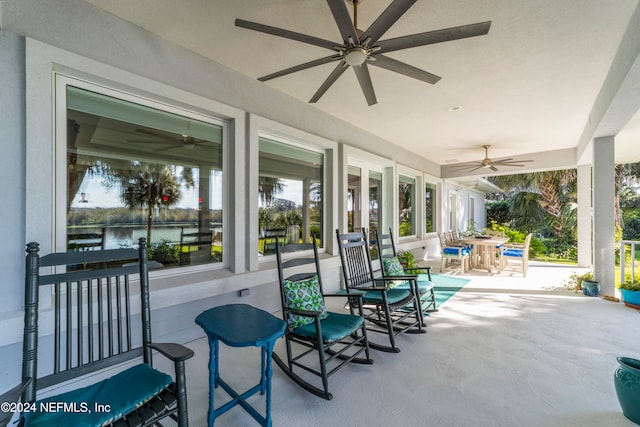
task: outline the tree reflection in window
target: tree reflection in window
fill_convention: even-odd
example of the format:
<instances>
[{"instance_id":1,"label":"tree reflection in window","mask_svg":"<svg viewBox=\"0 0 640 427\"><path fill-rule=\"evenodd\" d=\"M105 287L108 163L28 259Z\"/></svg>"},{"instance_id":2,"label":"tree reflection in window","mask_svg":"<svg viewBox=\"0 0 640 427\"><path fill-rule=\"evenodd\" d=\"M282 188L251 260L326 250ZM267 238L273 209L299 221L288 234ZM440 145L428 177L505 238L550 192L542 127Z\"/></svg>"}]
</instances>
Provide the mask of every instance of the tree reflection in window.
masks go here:
<instances>
[{"instance_id":1,"label":"tree reflection in window","mask_svg":"<svg viewBox=\"0 0 640 427\"><path fill-rule=\"evenodd\" d=\"M101 229L105 249L134 246L139 237L147 237L150 256L165 267L222 262L222 189L222 140L224 124L202 116L191 117L69 86L67 90L67 236L95 235L94 230ZM212 235L207 245L184 244L183 235L199 233ZM182 256L196 251L205 256ZM72 245L68 238L69 249L78 250L78 244Z\"/></svg>"}]
</instances>

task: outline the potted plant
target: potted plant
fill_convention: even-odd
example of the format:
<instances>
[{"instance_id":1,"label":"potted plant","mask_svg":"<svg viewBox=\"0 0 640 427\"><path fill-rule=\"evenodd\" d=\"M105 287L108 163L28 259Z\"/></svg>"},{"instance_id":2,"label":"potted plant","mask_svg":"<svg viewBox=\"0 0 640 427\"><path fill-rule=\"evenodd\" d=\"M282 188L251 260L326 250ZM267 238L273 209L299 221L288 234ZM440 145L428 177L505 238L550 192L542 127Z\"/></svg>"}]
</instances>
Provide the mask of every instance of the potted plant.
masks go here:
<instances>
[{"instance_id":1,"label":"potted plant","mask_svg":"<svg viewBox=\"0 0 640 427\"><path fill-rule=\"evenodd\" d=\"M397 255L398 261L402 264L403 268L407 269L408 268L416 268L417 264L415 260L415 257L413 253L409 251L400 251Z\"/></svg>"},{"instance_id":2,"label":"potted plant","mask_svg":"<svg viewBox=\"0 0 640 427\"><path fill-rule=\"evenodd\" d=\"M600 291L600 283L594 279L593 272L588 270L587 272L580 274L575 272L565 281L564 285L567 289L572 290L578 291L582 290L583 294L589 296L597 296Z\"/></svg>"},{"instance_id":3,"label":"potted plant","mask_svg":"<svg viewBox=\"0 0 640 427\"><path fill-rule=\"evenodd\" d=\"M623 301L626 305L633 308L640 309L640 281L636 280L632 281L629 279L620 284L619 288L621 292Z\"/></svg>"}]
</instances>

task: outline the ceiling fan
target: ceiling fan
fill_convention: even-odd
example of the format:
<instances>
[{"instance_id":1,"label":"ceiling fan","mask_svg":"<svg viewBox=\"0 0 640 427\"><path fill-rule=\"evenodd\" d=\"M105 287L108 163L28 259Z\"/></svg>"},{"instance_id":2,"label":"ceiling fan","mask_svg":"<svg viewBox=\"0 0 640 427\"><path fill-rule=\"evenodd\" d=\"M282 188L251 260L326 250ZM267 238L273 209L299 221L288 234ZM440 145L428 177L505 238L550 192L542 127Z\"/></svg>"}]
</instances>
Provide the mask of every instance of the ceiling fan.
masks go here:
<instances>
[{"instance_id":1,"label":"ceiling fan","mask_svg":"<svg viewBox=\"0 0 640 427\"><path fill-rule=\"evenodd\" d=\"M236 18L235 25L241 27L325 48L334 51L331 55L285 69L259 78L258 81L265 81L321 65L337 61L339 63L311 98L310 103L316 103L333 84L349 67L353 68L364 95L369 106L376 104L377 100L367 65L372 65L392 71L432 84L438 82L441 77L394 59L383 54L414 47L483 35L487 34L491 25L491 21L482 22L382 40L379 38L418 0L394 0L378 18L364 32L358 28L357 14L358 3L363 0L327 0L329 6L342 37L342 42L338 43L308 35ZM345 1L353 4L354 11L352 23Z\"/></svg>"},{"instance_id":2,"label":"ceiling fan","mask_svg":"<svg viewBox=\"0 0 640 427\"><path fill-rule=\"evenodd\" d=\"M176 138L175 135L169 135L161 132L138 128L135 132L161 139L159 140L152 140L148 139L142 140L129 140L129 142L138 143L149 143L170 144L170 146L156 150L157 152L170 150L175 148L184 147L192 149L198 144L207 142L207 141L195 138L187 134L182 134Z\"/></svg>"},{"instance_id":3,"label":"ceiling fan","mask_svg":"<svg viewBox=\"0 0 640 427\"><path fill-rule=\"evenodd\" d=\"M481 146L485 149L485 158L481 161L472 162L468 164L456 166L457 168L462 169L471 168L468 172L472 172L482 168L486 168L490 169L495 172L499 169L495 166L523 167L524 163L532 162L534 160L515 160L511 158L496 160L495 161L490 158L488 154L488 149L492 146L488 145Z\"/></svg>"}]
</instances>

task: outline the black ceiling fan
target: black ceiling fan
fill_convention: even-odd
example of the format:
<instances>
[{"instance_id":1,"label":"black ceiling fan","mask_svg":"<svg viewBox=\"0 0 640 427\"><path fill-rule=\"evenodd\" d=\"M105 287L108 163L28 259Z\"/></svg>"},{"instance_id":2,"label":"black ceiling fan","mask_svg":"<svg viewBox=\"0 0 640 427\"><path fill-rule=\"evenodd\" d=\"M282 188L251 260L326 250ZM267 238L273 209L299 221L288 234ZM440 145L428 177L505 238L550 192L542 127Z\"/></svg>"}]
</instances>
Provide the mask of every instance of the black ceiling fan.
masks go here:
<instances>
[{"instance_id":1,"label":"black ceiling fan","mask_svg":"<svg viewBox=\"0 0 640 427\"><path fill-rule=\"evenodd\" d=\"M402 74L434 85L441 77L394 59L383 54L399 50L488 34L492 21L488 21L383 40L378 39L418 0L394 0L378 18L364 31L358 29L357 18L357 7L360 0L327 0L329 6L342 37L342 44L308 35L236 18L235 24L237 26L326 48L335 52L331 55L285 69L259 78L261 82L328 63L338 61L339 63L308 102L316 103L348 67L354 70L369 107L377 102L368 67L372 65ZM353 23L345 2L352 3L354 8Z\"/></svg>"}]
</instances>

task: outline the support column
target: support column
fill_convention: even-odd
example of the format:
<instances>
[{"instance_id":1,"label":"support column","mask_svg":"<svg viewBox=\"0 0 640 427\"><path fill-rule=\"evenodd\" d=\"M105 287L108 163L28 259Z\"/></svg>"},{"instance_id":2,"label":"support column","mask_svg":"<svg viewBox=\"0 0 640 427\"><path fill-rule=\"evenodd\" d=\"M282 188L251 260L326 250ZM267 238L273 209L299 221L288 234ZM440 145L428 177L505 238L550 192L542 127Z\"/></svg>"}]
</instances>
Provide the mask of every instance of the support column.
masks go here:
<instances>
[{"instance_id":1,"label":"support column","mask_svg":"<svg viewBox=\"0 0 640 427\"><path fill-rule=\"evenodd\" d=\"M614 296L616 290L614 285L615 265L615 249L614 236L615 228L614 209L615 187L614 136L594 138L593 148L593 213L594 247L594 271L595 279L601 283L601 293L605 296Z\"/></svg>"},{"instance_id":2,"label":"support column","mask_svg":"<svg viewBox=\"0 0 640 427\"><path fill-rule=\"evenodd\" d=\"M579 267L589 267L593 265L592 203L592 192L591 165L580 165L577 169L577 237L578 250L577 254Z\"/></svg>"}]
</instances>

